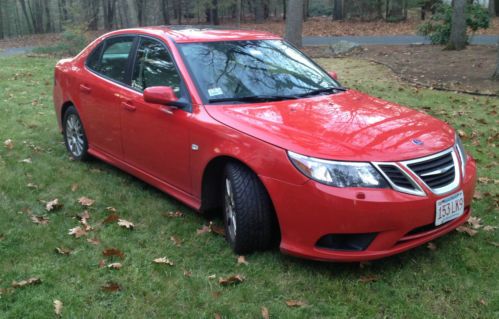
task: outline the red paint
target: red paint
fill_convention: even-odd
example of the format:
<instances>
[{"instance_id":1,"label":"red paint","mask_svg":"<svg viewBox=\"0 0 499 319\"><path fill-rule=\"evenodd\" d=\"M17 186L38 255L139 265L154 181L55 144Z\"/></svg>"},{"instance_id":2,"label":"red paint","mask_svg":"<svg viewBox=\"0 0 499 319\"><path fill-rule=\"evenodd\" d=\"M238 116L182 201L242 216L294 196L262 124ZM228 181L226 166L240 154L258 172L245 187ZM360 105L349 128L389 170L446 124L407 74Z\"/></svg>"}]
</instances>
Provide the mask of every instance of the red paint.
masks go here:
<instances>
[{"instance_id":1,"label":"red paint","mask_svg":"<svg viewBox=\"0 0 499 319\"><path fill-rule=\"evenodd\" d=\"M412 237L406 235L410 230L434 222L436 200L463 189L466 207L470 207L476 179L475 161L470 157L466 167L466 178L461 180L459 187L445 196L435 196L422 185L428 196L414 196L388 189L333 188L308 179L291 164L287 156L286 150L318 158L353 161L401 161L425 156L454 147L454 130L443 122L425 114L351 90L332 95L286 101L239 105L204 105L174 43L206 41L275 39L279 37L263 32L216 30L204 31L174 31L161 27L115 31L100 37L74 58L62 60L57 64L55 73L54 102L60 127L63 104L68 103L75 105L82 119L89 143L91 154L110 163L168 193L195 209L201 208L203 174L210 161L222 156L238 159L257 173L269 193L276 210L282 235L281 251L298 256L321 260L354 261L374 259L389 256L422 244L452 230L464 222L469 213L434 230ZM183 77L192 103L192 112L150 102L166 97L153 89L148 103L142 93L115 83L89 71L85 66L86 58L95 47L107 37L121 34L149 35L164 42L171 52ZM314 247L317 240L324 235L331 233L370 233L380 233L366 250L357 252L335 251ZM410 142L414 139L425 140L423 147ZM192 144L198 145L199 150L192 150Z\"/></svg>"}]
</instances>

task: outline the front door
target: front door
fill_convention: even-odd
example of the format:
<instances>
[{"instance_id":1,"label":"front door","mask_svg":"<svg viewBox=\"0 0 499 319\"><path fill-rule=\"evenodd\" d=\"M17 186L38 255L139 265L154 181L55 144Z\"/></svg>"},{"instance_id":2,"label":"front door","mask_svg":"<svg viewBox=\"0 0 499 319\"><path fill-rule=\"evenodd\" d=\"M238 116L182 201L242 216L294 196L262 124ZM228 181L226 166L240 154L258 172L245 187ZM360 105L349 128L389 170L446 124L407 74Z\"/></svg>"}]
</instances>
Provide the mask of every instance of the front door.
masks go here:
<instances>
[{"instance_id":1,"label":"front door","mask_svg":"<svg viewBox=\"0 0 499 319\"><path fill-rule=\"evenodd\" d=\"M189 140L189 126L191 122L191 114L189 110L177 109L163 105L148 103L143 100L143 90L152 86L171 86L179 99L188 101L188 94L182 82L181 77L168 51L163 43L153 39L143 37L140 41L132 73L132 87L135 92L131 92L124 102L125 106L122 110L122 136L125 160L130 164L177 188L189 193L191 189L189 166L190 145Z\"/></svg>"}]
</instances>

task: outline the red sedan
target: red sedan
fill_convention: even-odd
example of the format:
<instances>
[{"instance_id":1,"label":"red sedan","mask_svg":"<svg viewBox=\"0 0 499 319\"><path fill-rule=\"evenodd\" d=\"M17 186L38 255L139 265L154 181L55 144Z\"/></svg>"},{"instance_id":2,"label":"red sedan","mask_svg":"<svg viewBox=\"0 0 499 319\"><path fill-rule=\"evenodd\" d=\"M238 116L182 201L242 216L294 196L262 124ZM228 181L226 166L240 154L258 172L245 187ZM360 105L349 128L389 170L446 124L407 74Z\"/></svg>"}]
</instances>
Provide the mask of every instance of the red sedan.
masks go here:
<instances>
[{"instance_id":1,"label":"red sedan","mask_svg":"<svg viewBox=\"0 0 499 319\"><path fill-rule=\"evenodd\" d=\"M328 73L298 50L277 36L262 32L229 30L170 29L163 26L115 31L98 38L73 59L60 60L55 69L54 102L58 121L67 148L73 159L84 160L91 155L112 164L160 189L198 211L223 211L227 241L237 254L267 249L277 242L283 252L311 259L337 261L357 261L381 258L405 251L449 232L465 222L469 215L476 179L475 161L464 150L460 139L449 125L428 115L341 86L333 73Z\"/></svg>"}]
</instances>

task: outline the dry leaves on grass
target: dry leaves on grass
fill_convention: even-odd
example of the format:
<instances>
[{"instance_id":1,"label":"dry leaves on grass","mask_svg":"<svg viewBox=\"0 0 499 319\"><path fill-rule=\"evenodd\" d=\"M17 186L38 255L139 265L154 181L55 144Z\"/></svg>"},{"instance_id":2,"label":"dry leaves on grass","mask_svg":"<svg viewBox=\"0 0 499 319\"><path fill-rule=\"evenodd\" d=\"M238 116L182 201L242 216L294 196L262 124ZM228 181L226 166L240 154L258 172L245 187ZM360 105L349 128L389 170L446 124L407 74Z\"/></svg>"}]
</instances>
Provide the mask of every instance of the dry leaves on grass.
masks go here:
<instances>
[{"instance_id":1,"label":"dry leaves on grass","mask_svg":"<svg viewBox=\"0 0 499 319\"><path fill-rule=\"evenodd\" d=\"M183 217L184 215L183 213L179 211L174 211L176 212L169 211L171 212L167 212L163 213L163 216L172 218L176 218Z\"/></svg>"},{"instance_id":2,"label":"dry leaves on grass","mask_svg":"<svg viewBox=\"0 0 499 319\"><path fill-rule=\"evenodd\" d=\"M359 282L364 283L368 283L377 281L381 279L382 278L378 275L365 275L367 276L362 276L359 278Z\"/></svg>"},{"instance_id":3,"label":"dry leaves on grass","mask_svg":"<svg viewBox=\"0 0 499 319\"><path fill-rule=\"evenodd\" d=\"M183 273L184 276L187 277L191 277L192 275L192 271L184 270Z\"/></svg>"},{"instance_id":4,"label":"dry leaves on grass","mask_svg":"<svg viewBox=\"0 0 499 319\"><path fill-rule=\"evenodd\" d=\"M302 301L298 300L287 300L286 303L287 306L293 308L301 307L306 305L306 303Z\"/></svg>"},{"instance_id":5,"label":"dry leaves on grass","mask_svg":"<svg viewBox=\"0 0 499 319\"><path fill-rule=\"evenodd\" d=\"M196 234L199 235L209 232L210 232L210 227L205 225L204 225L199 229L197 229Z\"/></svg>"},{"instance_id":6,"label":"dry leaves on grass","mask_svg":"<svg viewBox=\"0 0 499 319\"><path fill-rule=\"evenodd\" d=\"M71 228L68 233L70 235L74 236L75 238L79 238L87 235L87 231L83 228L79 226L76 227L72 228Z\"/></svg>"},{"instance_id":7,"label":"dry leaves on grass","mask_svg":"<svg viewBox=\"0 0 499 319\"><path fill-rule=\"evenodd\" d=\"M246 279L241 275L237 274L238 275L227 276L229 277L223 277L219 278L219 284L223 286L233 285L241 283Z\"/></svg>"},{"instance_id":8,"label":"dry leaves on grass","mask_svg":"<svg viewBox=\"0 0 499 319\"><path fill-rule=\"evenodd\" d=\"M111 269L118 270L122 268L122 264L120 263L111 263L107 265L107 268Z\"/></svg>"},{"instance_id":9,"label":"dry leaves on grass","mask_svg":"<svg viewBox=\"0 0 499 319\"><path fill-rule=\"evenodd\" d=\"M32 285L36 285L41 283L41 279L37 277L31 277L31 278L17 282L18 281L13 281L11 285L14 288L22 288L26 286Z\"/></svg>"},{"instance_id":10,"label":"dry leaves on grass","mask_svg":"<svg viewBox=\"0 0 499 319\"><path fill-rule=\"evenodd\" d=\"M107 209L105 210L112 212L113 213L117 212L117 209L113 207L109 206L105 208Z\"/></svg>"},{"instance_id":11,"label":"dry leaves on grass","mask_svg":"<svg viewBox=\"0 0 499 319\"><path fill-rule=\"evenodd\" d=\"M109 215L102 221L102 224L108 224L116 222L119 220L120 220L120 218L117 214L113 213Z\"/></svg>"},{"instance_id":12,"label":"dry leaves on grass","mask_svg":"<svg viewBox=\"0 0 499 319\"><path fill-rule=\"evenodd\" d=\"M78 202L83 206L88 207L92 206L95 202L96 201L87 197L83 196L78 199Z\"/></svg>"},{"instance_id":13,"label":"dry leaves on grass","mask_svg":"<svg viewBox=\"0 0 499 319\"><path fill-rule=\"evenodd\" d=\"M245 256L241 255L237 257L237 264L239 265L241 264L248 265L248 261L247 263Z\"/></svg>"},{"instance_id":14,"label":"dry leaves on grass","mask_svg":"<svg viewBox=\"0 0 499 319\"><path fill-rule=\"evenodd\" d=\"M481 218L476 217L472 216L467 220L467 223L474 229L478 229L482 227L481 222Z\"/></svg>"},{"instance_id":15,"label":"dry leaves on grass","mask_svg":"<svg viewBox=\"0 0 499 319\"><path fill-rule=\"evenodd\" d=\"M162 258L157 258L153 260L153 263L159 264L163 264L171 266L174 266L174 263L172 261L165 257L160 257Z\"/></svg>"},{"instance_id":16,"label":"dry leaves on grass","mask_svg":"<svg viewBox=\"0 0 499 319\"><path fill-rule=\"evenodd\" d=\"M438 250L437 249L437 247L435 243L431 242L429 242L427 246L427 248L432 251Z\"/></svg>"},{"instance_id":17,"label":"dry leaves on grass","mask_svg":"<svg viewBox=\"0 0 499 319\"><path fill-rule=\"evenodd\" d=\"M55 252L61 255L70 255L73 251L72 249L64 247L56 247L55 250Z\"/></svg>"},{"instance_id":18,"label":"dry leaves on grass","mask_svg":"<svg viewBox=\"0 0 499 319\"><path fill-rule=\"evenodd\" d=\"M32 160L31 158L27 158L20 161L22 163L28 164L32 164Z\"/></svg>"},{"instance_id":19,"label":"dry leaves on grass","mask_svg":"<svg viewBox=\"0 0 499 319\"><path fill-rule=\"evenodd\" d=\"M219 226L210 221L209 225L203 225L199 230L198 228L196 232L198 236L199 235L210 232L218 235L225 236L225 231L224 227Z\"/></svg>"},{"instance_id":20,"label":"dry leaves on grass","mask_svg":"<svg viewBox=\"0 0 499 319\"><path fill-rule=\"evenodd\" d=\"M270 317L269 311L268 308L264 307L261 307L261 314L263 319L269 319Z\"/></svg>"},{"instance_id":21,"label":"dry leaves on grass","mask_svg":"<svg viewBox=\"0 0 499 319\"><path fill-rule=\"evenodd\" d=\"M54 308L54 312L57 317L60 317L62 315L63 303L59 300L54 300L53 303Z\"/></svg>"},{"instance_id":22,"label":"dry leaves on grass","mask_svg":"<svg viewBox=\"0 0 499 319\"><path fill-rule=\"evenodd\" d=\"M173 243L174 245L178 247L179 246L181 246L182 242L183 241L179 238L175 236L171 236L170 239Z\"/></svg>"},{"instance_id":23,"label":"dry leaves on grass","mask_svg":"<svg viewBox=\"0 0 499 319\"><path fill-rule=\"evenodd\" d=\"M39 188L38 185L37 185L33 183L28 183L26 186L31 189L37 189Z\"/></svg>"},{"instance_id":24,"label":"dry leaves on grass","mask_svg":"<svg viewBox=\"0 0 499 319\"><path fill-rule=\"evenodd\" d=\"M118 257L122 259L126 258L125 257L125 255L123 252L116 248L107 248L102 251L103 256L108 257Z\"/></svg>"},{"instance_id":25,"label":"dry leaves on grass","mask_svg":"<svg viewBox=\"0 0 499 319\"><path fill-rule=\"evenodd\" d=\"M101 289L106 292L116 292L122 290L122 288L118 283L114 282L107 282L105 285L101 286Z\"/></svg>"},{"instance_id":26,"label":"dry leaves on grass","mask_svg":"<svg viewBox=\"0 0 499 319\"><path fill-rule=\"evenodd\" d=\"M14 144L12 140L10 139L8 139L4 141L4 145L8 150L12 150L14 146Z\"/></svg>"},{"instance_id":27,"label":"dry leaves on grass","mask_svg":"<svg viewBox=\"0 0 499 319\"><path fill-rule=\"evenodd\" d=\"M72 192L76 192L78 190L79 186L79 185L75 183L71 185L71 190Z\"/></svg>"},{"instance_id":28,"label":"dry leaves on grass","mask_svg":"<svg viewBox=\"0 0 499 319\"><path fill-rule=\"evenodd\" d=\"M486 225L488 226L484 226L483 229L484 231L489 232L493 231L499 227L494 226Z\"/></svg>"},{"instance_id":29,"label":"dry leaves on grass","mask_svg":"<svg viewBox=\"0 0 499 319\"><path fill-rule=\"evenodd\" d=\"M48 212L57 210L63 207L63 203L62 205L57 198L50 201L45 204L45 208Z\"/></svg>"},{"instance_id":30,"label":"dry leaves on grass","mask_svg":"<svg viewBox=\"0 0 499 319\"><path fill-rule=\"evenodd\" d=\"M476 235L478 232L478 231L466 226L460 226L456 228L456 232L457 231L461 233L465 233L472 237Z\"/></svg>"},{"instance_id":31,"label":"dry leaves on grass","mask_svg":"<svg viewBox=\"0 0 499 319\"><path fill-rule=\"evenodd\" d=\"M100 244L100 240L96 238L89 238L88 237L87 242L94 245L98 245Z\"/></svg>"},{"instance_id":32,"label":"dry leaves on grass","mask_svg":"<svg viewBox=\"0 0 499 319\"><path fill-rule=\"evenodd\" d=\"M122 219L119 219L117 224L122 227L128 229L133 230L135 226L132 222Z\"/></svg>"},{"instance_id":33,"label":"dry leaves on grass","mask_svg":"<svg viewBox=\"0 0 499 319\"><path fill-rule=\"evenodd\" d=\"M31 215L30 218L33 223L41 225L45 225L49 223L49 218L47 216Z\"/></svg>"}]
</instances>

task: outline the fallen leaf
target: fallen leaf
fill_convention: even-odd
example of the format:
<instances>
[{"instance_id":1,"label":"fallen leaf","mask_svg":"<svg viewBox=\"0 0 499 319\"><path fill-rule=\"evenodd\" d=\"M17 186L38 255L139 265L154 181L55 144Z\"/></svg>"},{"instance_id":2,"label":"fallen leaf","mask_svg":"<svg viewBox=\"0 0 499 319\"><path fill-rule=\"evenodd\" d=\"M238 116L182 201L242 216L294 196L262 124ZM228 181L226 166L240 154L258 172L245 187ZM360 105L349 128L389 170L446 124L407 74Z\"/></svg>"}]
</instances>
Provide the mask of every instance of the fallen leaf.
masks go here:
<instances>
[{"instance_id":1,"label":"fallen leaf","mask_svg":"<svg viewBox=\"0 0 499 319\"><path fill-rule=\"evenodd\" d=\"M112 264L108 264L107 266L109 269L113 269L118 270L122 268L122 264L120 263L110 263Z\"/></svg>"},{"instance_id":2,"label":"fallen leaf","mask_svg":"<svg viewBox=\"0 0 499 319\"><path fill-rule=\"evenodd\" d=\"M488 232L493 231L499 227L493 226L488 225L486 226L485 227L484 225L483 230Z\"/></svg>"},{"instance_id":3,"label":"fallen leaf","mask_svg":"<svg viewBox=\"0 0 499 319\"><path fill-rule=\"evenodd\" d=\"M59 300L54 300L53 303L54 308L54 312L56 316L60 317L62 313L63 303Z\"/></svg>"},{"instance_id":4,"label":"fallen leaf","mask_svg":"<svg viewBox=\"0 0 499 319\"><path fill-rule=\"evenodd\" d=\"M201 228L196 231L196 234L199 235L209 232L210 232L210 227L205 225L204 224Z\"/></svg>"},{"instance_id":5,"label":"fallen leaf","mask_svg":"<svg viewBox=\"0 0 499 319\"><path fill-rule=\"evenodd\" d=\"M73 235L75 238L79 238L87 235L87 233L84 229L79 226L76 227L72 228L71 228L68 233L69 235Z\"/></svg>"},{"instance_id":6,"label":"fallen leaf","mask_svg":"<svg viewBox=\"0 0 499 319\"><path fill-rule=\"evenodd\" d=\"M374 282L379 280L381 277L378 275L368 275L366 276L361 276L359 280L359 282L364 283Z\"/></svg>"},{"instance_id":7,"label":"fallen leaf","mask_svg":"<svg viewBox=\"0 0 499 319\"><path fill-rule=\"evenodd\" d=\"M214 318L217 319L222 319L222 317L219 313L215 313Z\"/></svg>"},{"instance_id":8,"label":"fallen leaf","mask_svg":"<svg viewBox=\"0 0 499 319\"><path fill-rule=\"evenodd\" d=\"M125 257L125 255L123 252L116 248L107 248L102 251L103 256L108 257L118 257L122 259L126 258Z\"/></svg>"},{"instance_id":9,"label":"fallen leaf","mask_svg":"<svg viewBox=\"0 0 499 319\"><path fill-rule=\"evenodd\" d=\"M467 223L474 229L478 229L482 227L481 223L480 225L481 219L481 218L476 217L472 216L468 218Z\"/></svg>"},{"instance_id":10,"label":"fallen leaf","mask_svg":"<svg viewBox=\"0 0 499 319\"><path fill-rule=\"evenodd\" d=\"M56 198L46 203L45 208L48 212L53 211L61 208L64 206L58 201L60 200Z\"/></svg>"},{"instance_id":11,"label":"fallen leaf","mask_svg":"<svg viewBox=\"0 0 499 319\"><path fill-rule=\"evenodd\" d=\"M96 238L89 238L88 237L87 242L94 245L98 245L100 244L100 240Z\"/></svg>"},{"instance_id":12,"label":"fallen leaf","mask_svg":"<svg viewBox=\"0 0 499 319\"><path fill-rule=\"evenodd\" d=\"M76 217L80 220L87 220L91 218L90 213L86 210L80 214L77 214Z\"/></svg>"},{"instance_id":13,"label":"fallen leaf","mask_svg":"<svg viewBox=\"0 0 499 319\"><path fill-rule=\"evenodd\" d=\"M435 245L433 242L429 242L427 246L428 249L432 251L438 250L437 249L436 243Z\"/></svg>"},{"instance_id":14,"label":"fallen leaf","mask_svg":"<svg viewBox=\"0 0 499 319\"><path fill-rule=\"evenodd\" d=\"M99 268L103 268L104 267L106 263L104 259L102 259L101 261L100 259L98 266Z\"/></svg>"},{"instance_id":15,"label":"fallen leaf","mask_svg":"<svg viewBox=\"0 0 499 319\"><path fill-rule=\"evenodd\" d=\"M10 139L8 139L4 141L4 145L8 150L12 150L14 146L14 144L12 140Z\"/></svg>"},{"instance_id":16,"label":"fallen leaf","mask_svg":"<svg viewBox=\"0 0 499 319\"><path fill-rule=\"evenodd\" d=\"M107 207L106 206L106 210L112 212L117 212L117 209L113 207L109 207L111 206Z\"/></svg>"},{"instance_id":17,"label":"fallen leaf","mask_svg":"<svg viewBox=\"0 0 499 319\"><path fill-rule=\"evenodd\" d=\"M71 190L72 192L76 192L78 190L79 186L78 184L74 183L73 185L72 183Z\"/></svg>"},{"instance_id":18,"label":"fallen leaf","mask_svg":"<svg viewBox=\"0 0 499 319\"><path fill-rule=\"evenodd\" d=\"M176 212L169 212L163 213L164 216L174 218L183 217L184 215L183 213L179 211L174 211Z\"/></svg>"},{"instance_id":19,"label":"fallen leaf","mask_svg":"<svg viewBox=\"0 0 499 319\"><path fill-rule=\"evenodd\" d=\"M183 273L185 277L191 277L192 276L192 272L187 270L186 271L185 269Z\"/></svg>"},{"instance_id":20,"label":"fallen leaf","mask_svg":"<svg viewBox=\"0 0 499 319\"><path fill-rule=\"evenodd\" d=\"M101 286L101 289L106 292L116 292L122 290L122 288L118 283L114 282L107 282L105 285Z\"/></svg>"},{"instance_id":21,"label":"fallen leaf","mask_svg":"<svg viewBox=\"0 0 499 319\"><path fill-rule=\"evenodd\" d=\"M118 215L113 213L109 215L102 221L102 224L107 224L116 222L120 219Z\"/></svg>"},{"instance_id":22,"label":"fallen leaf","mask_svg":"<svg viewBox=\"0 0 499 319\"><path fill-rule=\"evenodd\" d=\"M174 244L176 246L181 246L182 240L174 236L171 236L170 239Z\"/></svg>"},{"instance_id":23,"label":"fallen leaf","mask_svg":"<svg viewBox=\"0 0 499 319\"><path fill-rule=\"evenodd\" d=\"M223 278L219 278L219 284L223 286L225 286L242 283L245 279L244 277L238 274L239 275L234 275L227 277Z\"/></svg>"},{"instance_id":24,"label":"fallen leaf","mask_svg":"<svg viewBox=\"0 0 499 319\"><path fill-rule=\"evenodd\" d=\"M36 224L45 225L49 223L49 218L47 216L31 215L31 221Z\"/></svg>"},{"instance_id":25,"label":"fallen leaf","mask_svg":"<svg viewBox=\"0 0 499 319\"><path fill-rule=\"evenodd\" d=\"M83 196L78 199L78 202L83 206L88 207L92 206L95 202L95 200Z\"/></svg>"},{"instance_id":26,"label":"fallen leaf","mask_svg":"<svg viewBox=\"0 0 499 319\"><path fill-rule=\"evenodd\" d=\"M473 198L474 199L478 200L483 198L482 193L478 191L475 191Z\"/></svg>"},{"instance_id":27,"label":"fallen leaf","mask_svg":"<svg viewBox=\"0 0 499 319\"><path fill-rule=\"evenodd\" d=\"M32 164L32 160L31 158L27 158L25 159L24 159L20 161L21 163Z\"/></svg>"},{"instance_id":28,"label":"fallen leaf","mask_svg":"<svg viewBox=\"0 0 499 319\"><path fill-rule=\"evenodd\" d=\"M12 283L12 287L15 288L21 288L30 285L36 285L41 283L41 279L37 277L31 277L31 278L17 282L18 281L13 281Z\"/></svg>"},{"instance_id":29,"label":"fallen leaf","mask_svg":"<svg viewBox=\"0 0 499 319\"><path fill-rule=\"evenodd\" d=\"M209 275L208 278L210 280L217 278L216 277L216 276L214 273L213 275Z\"/></svg>"},{"instance_id":30,"label":"fallen leaf","mask_svg":"<svg viewBox=\"0 0 499 319\"><path fill-rule=\"evenodd\" d=\"M165 257L160 257L162 258L157 258L153 260L154 263L159 264L165 264L170 266L174 266L174 263Z\"/></svg>"},{"instance_id":31,"label":"fallen leaf","mask_svg":"<svg viewBox=\"0 0 499 319\"><path fill-rule=\"evenodd\" d=\"M264 307L261 307L261 314L263 319L269 319L270 317L269 311L268 308Z\"/></svg>"},{"instance_id":32,"label":"fallen leaf","mask_svg":"<svg viewBox=\"0 0 499 319\"><path fill-rule=\"evenodd\" d=\"M478 232L475 230L466 226L460 226L455 230L461 233L467 233L468 235L472 237L476 235Z\"/></svg>"},{"instance_id":33,"label":"fallen leaf","mask_svg":"<svg viewBox=\"0 0 499 319\"><path fill-rule=\"evenodd\" d=\"M486 306L487 304L487 303L484 299L480 299L479 302L480 304Z\"/></svg>"},{"instance_id":34,"label":"fallen leaf","mask_svg":"<svg viewBox=\"0 0 499 319\"><path fill-rule=\"evenodd\" d=\"M223 236L225 236L225 231L224 227L219 226L210 221L209 226L210 231L213 233Z\"/></svg>"},{"instance_id":35,"label":"fallen leaf","mask_svg":"<svg viewBox=\"0 0 499 319\"><path fill-rule=\"evenodd\" d=\"M65 247L56 247L55 250L58 254L65 255L69 255L71 254L73 250L70 249Z\"/></svg>"},{"instance_id":36,"label":"fallen leaf","mask_svg":"<svg viewBox=\"0 0 499 319\"><path fill-rule=\"evenodd\" d=\"M26 186L31 189L38 189L38 185L37 185L33 183L28 183Z\"/></svg>"},{"instance_id":37,"label":"fallen leaf","mask_svg":"<svg viewBox=\"0 0 499 319\"><path fill-rule=\"evenodd\" d=\"M306 305L306 303L302 301L298 300L289 300L285 302L288 307L301 307Z\"/></svg>"},{"instance_id":38,"label":"fallen leaf","mask_svg":"<svg viewBox=\"0 0 499 319\"><path fill-rule=\"evenodd\" d=\"M122 227L126 228L127 229L133 229L135 227L133 223L129 221L123 219L119 219L117 224Z\"/></svg>"},{"instance_id":39,"label":"fallen leaf","mask_svg":"<svg viewBox=\"0 0 499 319\"><path fill-rule=\"evenodd\" d=\"M458 130L458 134L461 139L466 139L467 137L466 131L465 133L463 130Z\"/></svg>"},{"instance_id":40,"label":"fallen leaf","mask_svg":"<svg viewBox=\"0 0 499 319\"><path fill-rule=\"evenodd\" d=\"M245 256L241 255L239 256L238 256L237 260L237 264L241 264L248 265L248 263L245 258Z\"/></svg>"}]
</instances>

